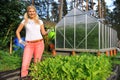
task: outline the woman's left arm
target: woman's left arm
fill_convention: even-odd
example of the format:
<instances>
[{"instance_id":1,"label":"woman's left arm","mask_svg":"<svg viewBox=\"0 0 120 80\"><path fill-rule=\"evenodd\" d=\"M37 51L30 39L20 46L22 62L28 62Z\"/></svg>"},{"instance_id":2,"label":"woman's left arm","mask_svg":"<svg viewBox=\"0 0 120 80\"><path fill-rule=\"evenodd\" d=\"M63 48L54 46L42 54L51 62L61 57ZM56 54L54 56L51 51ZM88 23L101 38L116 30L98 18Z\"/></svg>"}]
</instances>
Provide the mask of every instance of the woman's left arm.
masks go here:
<instances>
[{"instance_id":1,"label":"woman's left arm","mask_svg":"<svg viewBox=\"0 0 120 80\"><path fill-rule=\"evenodd\" d=\"M48 33L49 32L45 31L44 24L42 24L41 27L41 31L42 35L47 35Z\"/></svg>"}]
</instances>

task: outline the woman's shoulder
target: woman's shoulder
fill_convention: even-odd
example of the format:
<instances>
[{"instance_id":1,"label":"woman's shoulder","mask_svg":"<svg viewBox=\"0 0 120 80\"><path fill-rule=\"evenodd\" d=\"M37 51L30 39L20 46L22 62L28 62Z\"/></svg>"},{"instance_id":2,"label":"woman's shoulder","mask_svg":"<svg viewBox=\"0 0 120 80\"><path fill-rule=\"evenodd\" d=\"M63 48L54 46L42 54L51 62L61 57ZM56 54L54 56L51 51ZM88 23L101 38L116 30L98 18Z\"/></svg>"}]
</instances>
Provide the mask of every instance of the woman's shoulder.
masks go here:
<instances>
[{"instance_id":1,"label":"woman's shoulder","mask_svg":"<svg viewBox=\"0 0 120 80\"><path fill-rule=\"evenodd\" d=\"M25 19L24 19L20 21L22 22L20 23L25 23Z\"/></svg>"},{"instance_id":2,"label":"woman's shoulder","mask_svg":"<svg viewBox=\"0 0 120 80\"><path fill-rule=\"evenodd\" d=\"M42 21L43 22L40 18L39 21Z\"/></svg>"},{"instance_id":3,"label":"woman's shoulder","mask_svg":"<svg viewBox=\"0 0 120 80\"><path fill-rule=\"evenodd\" d=\"M39 20L39 23L42 24L43 24L43 22L40 18Z\"/></svg>"}]
</instances>

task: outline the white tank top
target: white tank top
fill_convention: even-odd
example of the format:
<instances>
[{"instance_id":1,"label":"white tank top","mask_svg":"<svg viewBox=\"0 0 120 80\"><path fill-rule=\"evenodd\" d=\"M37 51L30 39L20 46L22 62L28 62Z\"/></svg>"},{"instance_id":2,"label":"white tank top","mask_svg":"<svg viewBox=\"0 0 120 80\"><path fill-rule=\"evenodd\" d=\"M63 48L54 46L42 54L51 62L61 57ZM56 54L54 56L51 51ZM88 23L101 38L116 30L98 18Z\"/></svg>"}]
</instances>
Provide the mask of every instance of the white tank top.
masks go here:
<instances>
[{"instance_id":1,"label":"white tank top","mask_svg":"<svg viewBox=\"0 0 120 80\"><path fill-rule=\"evenodd\" d=\"M36 40L43 39L40 29L42 29L40 27L43 23L42 19L41 21L40 19L39 22L41 24L37 24L32 20L30 19L29 18L27 23L25 23L25 20L21 20L23 21L20 23L25 24L26 33L25 38L26 41L31 41Z\"/></svg>"}]
</instances>

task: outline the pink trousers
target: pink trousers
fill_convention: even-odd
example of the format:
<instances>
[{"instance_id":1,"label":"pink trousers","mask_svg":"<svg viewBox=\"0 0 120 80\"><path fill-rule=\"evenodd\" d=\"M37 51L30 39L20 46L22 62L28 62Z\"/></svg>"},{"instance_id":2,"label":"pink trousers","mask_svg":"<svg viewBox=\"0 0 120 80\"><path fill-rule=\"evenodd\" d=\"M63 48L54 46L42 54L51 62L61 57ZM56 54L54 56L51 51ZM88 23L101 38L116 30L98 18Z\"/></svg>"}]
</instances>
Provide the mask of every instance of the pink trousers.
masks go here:
<instances>
[{"instance_id":1,"label":"pink trousers","mask_svg":"<svg viewBox=\"0 0 120 80\"><path fill-rule=\"evenodd\" d=\"M33 57L34 59L34 63L39 62L41 59L44 49L44 41L43 40L38 42L32 43L26 43L26 45L24 49L23 57L22 62L21 75L21 77L24 77L28 75L28 72L31 60L32 60Z\"/></svg>"}]
</instances>

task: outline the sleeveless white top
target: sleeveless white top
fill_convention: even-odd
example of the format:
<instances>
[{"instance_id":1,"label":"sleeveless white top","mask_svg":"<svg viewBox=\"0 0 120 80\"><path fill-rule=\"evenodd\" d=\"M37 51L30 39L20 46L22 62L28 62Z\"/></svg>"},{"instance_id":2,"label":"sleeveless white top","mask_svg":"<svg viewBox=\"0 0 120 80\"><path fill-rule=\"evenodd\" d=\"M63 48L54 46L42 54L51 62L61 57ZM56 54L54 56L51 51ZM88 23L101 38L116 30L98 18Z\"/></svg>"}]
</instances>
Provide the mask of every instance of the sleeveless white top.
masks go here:
<instances>
[{"instance_id":1,"label":"sleeveless white top","mask_svg":"<svg viewBox=\"0 0 120 80\"><path fill-rule=\"evenodd\" d=\"M43 39L40 29L42 29L40 27L43 23L42 19L41 21L40 19L39 22L40 24L35 23L33 20L30 19L29 18L27 23L25 23L25 20L21 20L23 21L20 23L25 24L25 28L26 32L25 39L27 41L31 41L36 40Z\"/></svg>"}]
</instances>

